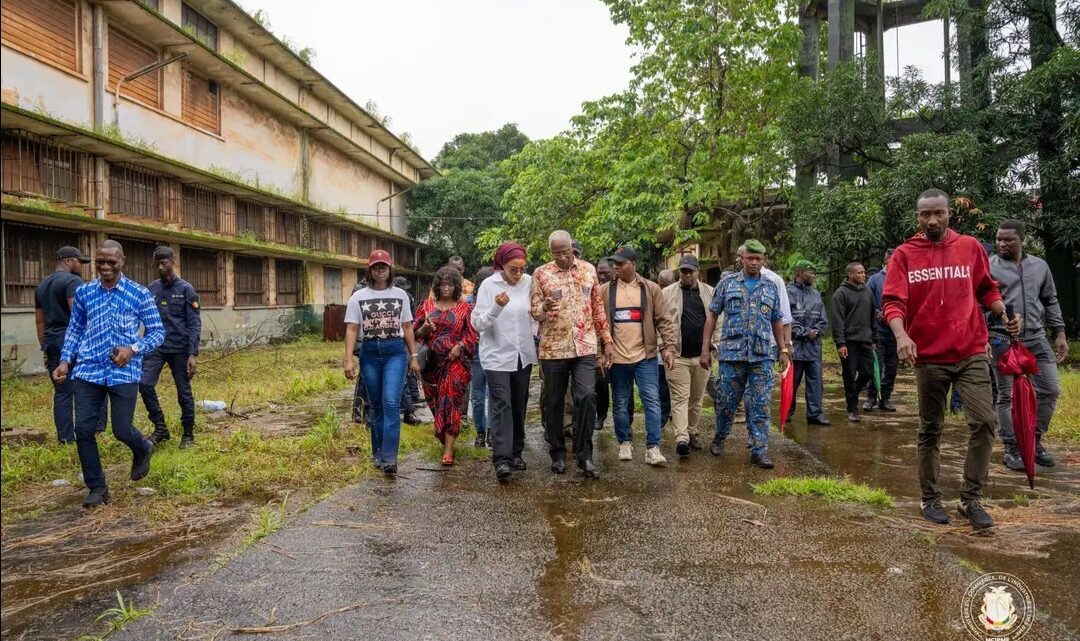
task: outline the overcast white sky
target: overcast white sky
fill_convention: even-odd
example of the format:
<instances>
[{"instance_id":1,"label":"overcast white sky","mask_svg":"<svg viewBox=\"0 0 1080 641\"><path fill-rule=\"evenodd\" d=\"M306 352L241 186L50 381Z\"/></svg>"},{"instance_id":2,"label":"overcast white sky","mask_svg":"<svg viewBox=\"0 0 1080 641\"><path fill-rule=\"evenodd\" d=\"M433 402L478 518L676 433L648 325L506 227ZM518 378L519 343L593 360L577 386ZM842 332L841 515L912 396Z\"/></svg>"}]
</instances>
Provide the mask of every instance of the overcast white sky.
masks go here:
<instances>
[{"instance_id":1,"label":"overcast white sky","mask_svg":"<svg viewBox=\"0 0 1080 641\"><path fill-rule=\"evenodd\" d=\"M606 6L598 0L329 0L241 0L246 9L265 9L276 34L317 50L316 68L362 106L371 98L393 119L391 128L395 133L410 132L421 153L430 160L457 133L492 130L514 121L530 139L547 138L567 128L571 116L579 113L581 103L623 90L630 80L631 49L625 45L626 29L612 25ZM900 67L914 64L925 70L928 80L939 81L943 78L941 23L935 22L900 29ZM896 69L896 33L886 33L886 71L892 75Z\"/></svg>"}]
</instances>

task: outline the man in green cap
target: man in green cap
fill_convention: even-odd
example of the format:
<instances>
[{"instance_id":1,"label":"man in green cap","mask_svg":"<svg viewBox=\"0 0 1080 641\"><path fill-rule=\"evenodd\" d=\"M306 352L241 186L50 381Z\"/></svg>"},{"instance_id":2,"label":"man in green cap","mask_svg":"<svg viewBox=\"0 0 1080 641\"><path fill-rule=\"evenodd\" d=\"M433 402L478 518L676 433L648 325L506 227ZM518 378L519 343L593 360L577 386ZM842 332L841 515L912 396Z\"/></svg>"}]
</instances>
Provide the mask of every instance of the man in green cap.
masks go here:
<instances>
[{"instance_id":1,"label":"man in green cap","mask_svg":"<svg viewBox=\"0 0 1080 641\"><path fill-rule=\"evenodd\" d=\"M808 425L831 425L822 410L823 379L822 370L822 337L828 328L827 316L821 295L814 286L816 271L814 264L807 260L800 260L795 265L795 280L787 286L793 320L791 327L793 342L793 398L790 412L786 419L790 420L794 414L798 388L805 374L806 381L805 396L807 408L806 416Z\"/></svg>"},{"instance_id":2,"label":"man in green cap","mask_svg":"<svg viewBox=\"0 0 1080 641\"><path fill-rule=\"evenodd\" d=\"M779 353L781 369L790 366L790 351L785 345L779 289L761 274L767 249L758 240L748 240L745 244L741 271L718 284L709 308L703 333L700 365L707 370L711 368L712 356L709 342L719 317L723 316L723 325L717 351L718 368L716 376L716 432L709 451L715 456L722 455L739 400L745 396L747 427L751 441L751 464L768 470L774 466L768 455L771 397L774 378L775 345L782 346Z\"/></svg>"}]
</instances>

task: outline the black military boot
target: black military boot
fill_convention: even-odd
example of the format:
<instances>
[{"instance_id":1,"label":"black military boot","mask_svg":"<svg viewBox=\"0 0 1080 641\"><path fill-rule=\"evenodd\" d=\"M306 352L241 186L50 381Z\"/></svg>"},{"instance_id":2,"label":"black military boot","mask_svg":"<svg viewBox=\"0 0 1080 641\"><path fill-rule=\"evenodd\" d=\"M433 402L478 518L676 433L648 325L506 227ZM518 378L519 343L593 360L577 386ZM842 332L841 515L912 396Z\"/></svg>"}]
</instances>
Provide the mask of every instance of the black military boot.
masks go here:
<instances>
[{"instance_id":1,"label":"black military boot","mask_svg":"<svg viewBox=\"0 0 1080 641\"><path fill-rule=\"evenodd\" d=\"M1036 442L1036 454L1035 461L1039 466L1048 467L1053 467L1056 463L1052 456L1046 451L1041 442L1041 440Z\"/></svg>"},{"instance_id":2,"label":"black military boot","mask_svg":"<svg viewBox=\"0 0 1080 641\"><path fill-rule=\"evenodd\" d=\"M152 433L148 438L152 443L157 444L170 440L170 434L166 426L156 426L155 427Z\"/></svg>"}]
</instances>

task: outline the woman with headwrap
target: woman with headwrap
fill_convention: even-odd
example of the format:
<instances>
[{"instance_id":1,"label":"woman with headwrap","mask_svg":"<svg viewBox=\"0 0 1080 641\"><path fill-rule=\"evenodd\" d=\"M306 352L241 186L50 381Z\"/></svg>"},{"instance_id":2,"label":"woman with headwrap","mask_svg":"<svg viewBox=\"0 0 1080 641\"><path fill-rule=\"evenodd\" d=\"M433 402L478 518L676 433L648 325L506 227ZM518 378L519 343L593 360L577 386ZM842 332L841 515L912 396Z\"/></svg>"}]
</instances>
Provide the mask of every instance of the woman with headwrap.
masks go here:
<instances>
[{"instance_id":1,"label":"woman with headwrap","mask_svg":"<svg viewBox=\"0 0 1080 641\"><path fill-rule=\"evenodd\" d=\"M533 333L533 322L530 312L531 277L525 273L526 254L522 245L508 241L497 249L493 263L495 274L484 280L477 294L476 304L472 312L472 322L480 336L480 358L487 381L491 414L489 421L493 463L498 481L507 483L514 470L523 471L527 468L522 456L524 444L524 423L532 366L538 363Z\"/></svg>"}]
</instances>

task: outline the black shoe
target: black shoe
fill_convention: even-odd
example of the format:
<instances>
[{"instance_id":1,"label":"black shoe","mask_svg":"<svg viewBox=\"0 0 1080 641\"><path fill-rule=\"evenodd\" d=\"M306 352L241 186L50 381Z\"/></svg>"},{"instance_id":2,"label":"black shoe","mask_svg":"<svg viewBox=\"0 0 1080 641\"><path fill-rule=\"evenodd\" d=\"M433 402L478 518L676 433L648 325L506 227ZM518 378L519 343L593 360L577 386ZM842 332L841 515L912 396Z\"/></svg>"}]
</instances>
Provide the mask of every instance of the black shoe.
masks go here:
<instances>
[{"instance_id":1,"label":"black shoe","mask_svg":"<svg viewBox=\"0 0 1080 641\"><path fill-rule=\"evenodd\" d=\"M133 456L130 478L133 482L140 480L146 476L150 469L150 463L155 447L154 443L149 443L149 447L145 453Z\"/></svg>"},{"instance_id":2,"label":"black shoe","mask_svg":"<svg viewBox=\"0 0 1080 641\"><path fill-rule=\"evenodd\" d=\"M939 498L928 503L922 503L921 513L923 517L933 522L944 525L950 523L951 519L944 509Z\"/></svg>"},{"instance_id":3,"label":"black shoe","mask_svg":"<svg viewBox=\"0 0 1080 641\"><path fill-rule=\"evenodd\" d=\"M514 458L511 464L512 469L516 471L526 471L527 467L526 462L519 456Z\"/></svg>"},{"instance_id":4,"label":"black shoe","mask_svg":"<svg viewBox=\"0 0 1080 641\"><path fill-rule=\"evenodd\" d=\"M83 507L86 508L101 507L109 502L109 492L107 487L99 489L91 489L83 503Z\"/></svg>"},{"instance_id":5,"label":"black shoe","mask_svg":"<svg viewBox=\"0 0 1080 641\"><path fill-rule=\"evenodd\" d=\"M774 462L769 458L767 454L755 455L757 454L752 454L750 458L750 463L755 466L764 469L774 469Z\"/></svg>"},{"instance_id":6,"label":"black shoe","mask_svg":"<svg viewBox=\"0 0 1080 641\"><path fill-rule=\"evenodd\" d=\"M565 474L566 468L565 460L560 458L558 459L553 459L551 463L551 469L553 473L558 474Z\"/></svg>"},{"instance_id":7,"label":"black shoe","mask_svg":"<svg viewBox=\"0 0 1080 641\"><path fill-rule=\"evenodd\" d=\"M380 467L385 476L391 478L395 477L397 473L397 466L396 463L384 464Z\"/></svg>"},{"instance_id":8,"label":"black shoe","mask_svg":"<svg viewBox=\"0 0 1080 641\"><path fill-rule=\"evenodd\" d=\"M479 448L487 448L487 433L478 433L474 443L474 447Z\"/></svg>"},{"instance_id":9,"label":"black shoe","mask_svg":"<svg viewBox=\"0 0 1080 641\"><path fill-rule=\"evenodd\" d=\"M154 445L170 440L170 432L165 428L158 428L156 427L148 438Z\"/></svg>"},{"instance_id":10,"label":"black shoe","mask_svg":"<svg viewBox=\"0 0 1080 641\"><path fill-rule=\"evenodd\" d=\"M700 441L696 435L690 435L689 442L689 446L692 451L699 451L703 449L703 447Z\"/></svg>"},{"instance_id":11,"label":"black shoe","mask_svg":"<svg viewBox=\"0 0 1080 641\"><path fill-rule=\"evenodd\" d=\"M865 412L873 411L876 406L876 402L869 399L863 403L862 410Z\"/></svg>"},{"instance_id":12,"label":"black shoe","mask_svg":"<svg viewBox=\"0 0 1080 641\"><path fill-rule=\"evenodd\" d=\"M712 455L718 457L723 455L724 451L724 439L715 438L710 445L709 451Z\"/></svg>"},{"instance_id":13,"label":"black shoe","mask_svg":"<svg viewBox=\"0 0 1080 641\"><path fill-rule=\"evenodd\" d=\"M859 415L857 411L852 411L848 412L848 422L860 422L861 420Z\"/></svg>"},{"instance_id":14,"label":"black shoe","mask_svg":"<svg viewBox=\"0 0 1080 641\"><path fill-rule=\"evenodd\" d=\"M887 412L896 412L897 408L888 401L886 400L881 400L877 406L880 411Z\"/></svg>"},{"instance_id":15,"label":"black shoe","mask_svg":"<svg viewBox=\"0 0 1080 641\"><path fill-rule=\"evenodd\" d=\"M181 450L187 449L192 447L195 445L195 441L193 435L187 434L182 436L178 448Z\"/></svg>"},{"instance_id":16,"label":"black shoe","mask_svg":"<svg viewBox=\"0 0 1080 641\"><path fill-rule=\"evenodd\" d=\"M981 505L979 500L971 501L966 504L962 502L959 505L958 510L961 515L967 518L969 522L974 529L985 529L993 526L993 520Z\"/></svg>"},{"instance_id":17,"label":"black shoe","mask_svg":"<svg viewBox=\"0 0 1080 641\"><path fill-rule=\"evenodd\" d=\"M408 412L403 415L402 422L408 425L418 425L422 422L417 418L413 412Z\"/></svg>"},{"instance_id":18,"label":"black shoe","mask_svg":"<svg viewBox=\"0 0 1080 641\"><path fill-rule=\"evenodd\" d=\"M495 473L497 481L504 484L508 482L512 476L512 471L510 465L506 463L501 463L495 467Z\"/></svg>"},{"instance_id":19,"label":"black shoe","mask_svg":"<svg viewBox=\"0 0 1080 641\"><path fill-rule=\"evenodd\" d=\"M599 470L591 459L586 459L578 462L578 465L586 479L599 479Z\"/></svg>"},{"instance_id":20,"label":"black shoe","mask_svg":"<svg viewBox=\"0 0 1080 641\"><path fill-rule=\"evenodd\" d=\"M1036 442L1036 452L1035 461L1037 465L1045 467L1053 467L1056 463L1052 456L1046 451L1040 442Z\"/></svg>"},{"instance_id":21,"label":"black shoe","mask_svg":"<svg viewBox=\"0 0 1080 641\"><path fill-rule=\"evenodd\" d=\"M685 458L689 457L691 450L689 442L679 442L676 447L676 451L677 455L681 458Z\"/></svg>"},{"instance_id":22,"label":"black shoe","mask_svg":"<svg viewBox=\"0 0 1080 641\"><path fill-rule=\"evenodd\" d=\"M1005 444L1005 453L1003 457L1003 464L1009 469L1015 471L1025 471L1025 467L1017 447L1015 444Z\"/></svg>"},{"instance_id":23,"label":"black shoe","mask_svg":"<svg viewBox=\"0 0 1080 641\"><path fill-rule=\"evenodd\" d=\"M817 416L819 417L807 418L807 425L830 426L832 423L824 416Z\"/></svg>"}]
</instances>

